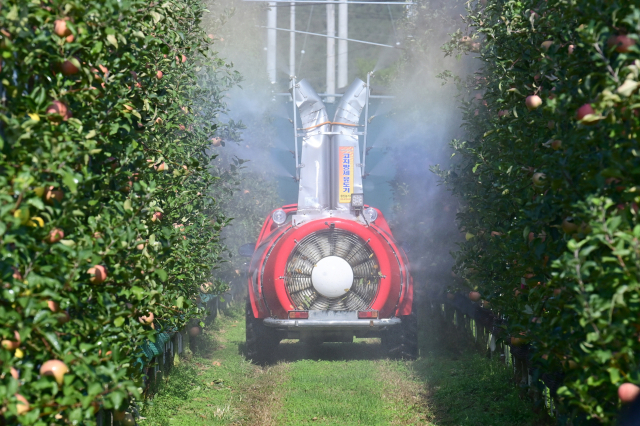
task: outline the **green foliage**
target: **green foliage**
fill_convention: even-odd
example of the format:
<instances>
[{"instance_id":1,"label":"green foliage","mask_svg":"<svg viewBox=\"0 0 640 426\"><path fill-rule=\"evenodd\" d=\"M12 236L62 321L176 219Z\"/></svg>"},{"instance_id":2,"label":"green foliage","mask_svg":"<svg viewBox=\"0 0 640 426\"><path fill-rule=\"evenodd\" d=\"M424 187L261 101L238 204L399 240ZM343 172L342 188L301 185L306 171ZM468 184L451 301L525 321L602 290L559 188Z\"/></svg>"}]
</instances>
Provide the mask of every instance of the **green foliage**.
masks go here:
<instances>
[{"instance_id":1,"label":"green foliage","mask_svg":"<svg viewBox=\"0 0 640 426\"><path fill-rule=\"evenodd\" d=\"M199 312L194 303L199 285L208 279L224 248L218 242L219 233L228 221L211 196L217 178L210 170L210 139L221 132L233 132L233 127L217 127L217 116L223 111L222 92L240 78L208 49L210 41L199 28L203 8L197 0L171 0L160 3L132 0L26 2L13 0L2 3L0 17L1 80L0 125L0 335L7 345L0 349L0 414L8 424L47 424L65 422L91 422L97 408L126 409L128 400L140 394L141 372L135 361L141 353L137 347L159 330L174 331ZM69 370L61 383L39 372L42 364L51 358L63 361ZM151 312L156 316L153 324L145 324L138 318ZM17 406L17 392L30 404Z\"/></svg>"},{"instance_id":2,"label":"green foliage","mask_svg":"<svg viewBox=\"0 0 640 426\"><path fill-rule=\"evenodd\" d=\"M545 2L488 0L470 6L466 20L468 28L454 36L447 52L478 53L481 69L466 81L463 106L467 136L452 143L457 161L450 171L435 170L464 202L457 219L467 238L456 255L457 272L463 279L456 289L478 289L494 311L508 317L510 335L524 334L532 343L536 360L546 371L566 370L565 386L560 389L561 411L605 424L613 423L618 407L616 389L624 381L640 383L638 368L640 300L638 235L638 185L639 176L638 143L640 96L637 91L640 65L640 10L636 2L550 1ZM526 108L527 96L539 96L543 104L537 108ZM581 119L577 113L588 104L594 111Z\"/></svg>"},{"instance_id":3,"label":"green foliage","mask_svg":"<svg viewBox=\"0 0 640 426\"><path fill-rule=\"evenodd\" d=\"M237 175L238 184L222 202L220 208L233 218L230 226L226 227L221 235L222 240L229 251L229 260L222 264L216 274L230 283L234 283L236 288L243 293L247 284L244 278L244 272L247 268L246 264L249 259L238 256L238 248L245 244L257 242L260 231L265 220L273 210L282 205L276 190L276 184L268 173L255 170L251 170L249 165L246 169L240 170Z\"/></svg>"}]
</instances>

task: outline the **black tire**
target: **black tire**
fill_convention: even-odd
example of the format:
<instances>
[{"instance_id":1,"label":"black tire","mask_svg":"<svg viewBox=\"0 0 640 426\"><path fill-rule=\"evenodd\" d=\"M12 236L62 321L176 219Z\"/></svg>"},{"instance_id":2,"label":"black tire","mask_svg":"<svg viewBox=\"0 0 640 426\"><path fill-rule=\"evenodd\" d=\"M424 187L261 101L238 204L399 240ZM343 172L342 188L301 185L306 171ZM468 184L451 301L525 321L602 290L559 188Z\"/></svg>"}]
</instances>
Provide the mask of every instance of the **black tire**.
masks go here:
<instances>
[{"instance_id":1,"label":"black tire","mask_svg":"<svg viewBox=\"0 0 640 426\"><path fill-rule=\"evenodd\" d=\"M418 322L416 310L414 305L411 315L401 316L401 323L400 327L388 331L382 338L382 343L389 357L395 359L415 360L418 356Z\"/></svg>"},{"instance_id":2,"label":"black tire","mask_svg":"<svg viewBox=\"0 0 640 426\"><path fill-rule=\"evenodd\" d=\"M276 350L279 343L279 339L273 330L265 326L262 319L256 319L253 314L251 304L247 301L245 319L246 317L246 358L259 365L264 365L274 363L276 359Z\"/></svg>"}]
</instances>

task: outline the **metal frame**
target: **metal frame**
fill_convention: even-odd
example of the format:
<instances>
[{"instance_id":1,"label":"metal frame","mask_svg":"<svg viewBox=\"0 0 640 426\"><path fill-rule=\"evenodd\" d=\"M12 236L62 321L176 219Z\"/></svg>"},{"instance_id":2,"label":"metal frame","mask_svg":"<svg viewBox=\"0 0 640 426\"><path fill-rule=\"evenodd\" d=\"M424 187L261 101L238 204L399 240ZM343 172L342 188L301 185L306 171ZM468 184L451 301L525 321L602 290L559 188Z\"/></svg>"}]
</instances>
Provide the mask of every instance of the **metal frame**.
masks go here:
<instances>
[{"instance_id":1,"label":"metal frame","mask_svg":"<svg viewBox=\"0 0 640 426\"><path fill-rule=\"evenodd\" d=\"M292 93L274 93L275 96L291 96L293 111L294 150L296 173L295 180L300 181L300 168L304 166L299 164L298 143L298 138L313 134L332 135L340 135L345 133L337 132L324 132L320 131L314 132L313 131L298 133L303 128L297 128L297 108L294 99L293 91L296 87L296 76L290 76ZM365 119L362 132L353 132L351 135L363 136L363 144L361 156L361 172L362 178L366 177L365 169L366 165L366 159L367 141L369 117L369 100L373 98L391 99L395 96L373 95L370 94L370 80L373 75L373 71L367 72L366 91L367 98L365 105ZM335 96L333 97L340 97L344 94L318 94L323 97Z\"/></svg>"},{"instance_id":2,"label":"metal frame","mask_svg":"<svg viewBox=\"0 0 640 426\"><path fill-rule=\"evenodd\" d=\"M393 48L397 48L397 46L383 44L365 41L347 38L345 38L317 33L295 30L281 28L265 26L257 26L260 28L264 28L269 30L273 30L289 32L304 34L318 36L326 38L349 41L358 43L378 46L383 47Z\"/></svg>"},{"instance_id":3,"label":"metal frame","mask_svg":"<svg viewBox=\"0 0 640 426\"><path fill-rule=\"evenodd\" d=\"M294 320L288 319L265 318L263 322L265 326L273 328L298 329L310 329L331 331L338 330L384 330L390 327L401 326L401 319L397 317L391 317L393 318L375 319L339 320L320 320L298 319Z\"/></svg>"},{"instance_id":4,"label":"metal frame","mask_svg":"<svg viewBox=\"0 0 640 426\"><path fill-rule=\"evenodd\" d=\"M304 4L315 5L338 4L352 4L375 5L401 5L403 6L414 5L417 3L409 2L386 2L364 1L324 1L320 2L311 0L299 0L295 1L287 0L242 0L245 2L256 2L279 3L290 3L284 6L290 6L292 2L298 5Z\"/></svg>"},{"instance_id":5,"label":"metal frame","mask_svg":"<svg viewBox=\"0 0 640 426\"><path fill-rule=\"evenodd\" d=\"M362 176L364 179L365 175L366 154L367 142L367 137L369 117L368 111L369 111L370 86L370 79L373 74L373 71L370 71L367 75L366 87L366 91L367 99L365 105L365 118L364 127L363 144L363 148L361 158L361 165L362 163L361 170Z\"/></svg>"},{"instance_id":6,"label":"metal frame","mask_svg":"<svg viewBox=\"0 0 640 426\"><path fill-rule=\"evenodd\" d=\"M295 180L298 181L300 180L300 170L298 148L298 143L297 122L297 108L295 100L295 96L294 91L296 87L296 77L292 75L290 78L292 86L292 92L291 94L293 110L293 118L294 140L295 161L296 173Z\"/></svg>"}]
</instances>

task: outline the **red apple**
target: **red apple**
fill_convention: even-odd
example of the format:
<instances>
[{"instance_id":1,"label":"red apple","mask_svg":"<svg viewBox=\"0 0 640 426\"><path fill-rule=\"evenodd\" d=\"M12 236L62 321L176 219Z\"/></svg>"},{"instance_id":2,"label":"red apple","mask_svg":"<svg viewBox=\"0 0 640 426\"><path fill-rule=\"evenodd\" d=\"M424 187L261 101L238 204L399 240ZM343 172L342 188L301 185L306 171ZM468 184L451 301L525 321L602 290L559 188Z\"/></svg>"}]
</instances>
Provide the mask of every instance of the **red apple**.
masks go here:
<instances>
[{"instance_id":1,"label":"red apple","mask_svg":"<svg viewBox=\"0 0 640 426\"><path fill-rule=\"evenodd\" d=\"M62 229L58 228L53 228L45 239L44 241L50 244L53 244L58 242L62 239L64 238L64 232Z\"/></svg>"},{"instance_id":2,"label":"red apple","mask_svg":"<svg viewBox=\"0 0 640 426\"><path fill-rule=\"evenodd\" d=\"M26 413L30 410L30 406L29 403L24 396L21 395L16 393L15 396L18 401L16 405L16 410L18 415L22 415Z\"/></svg>"},{"instance_id":3,"label":"red apple","mask_svg":"<svg viewBox=\"0 0 640 426\"><path fill-rule=\"evenodd\" d=\"M628 383L624 383L618 387L618 395L622 403L627 403L631 402L637 398L640 393L640 387L634 384Z\"/></svg>"},{"instance_id":4,"label":"red apple","mask_svg":"<svg viewBox=\"0 0 640 426\"><path fill-rule=\"evenodd\" d=\"M49 120L55 123L59 123L61 121L66 121L72 116L70 111L69 111L67 106L62 101L55 100L46 108L46 113L48 116Z\"/></svg>"},{"instance_id":5,"label":"red apple","mask_svg":"<svg viewBox=\"0 0 640 426\"><path fill-rule=\"evenodd\" d=\"M553 140L551 144L551 148L554 150L558 150L560 149L562 145L562 141L560 140Z\"/></svg>"},{"instance_id":6,"label":"red apple","mask_svg":"<svg viewBox=\"0 0 640 426\"><path fill-rule=\"evenodd\" d=\"M13 351L18 348L20 344L19 342L7 339L3 339L0 343L3 348L9 351Z\"/></svg>"},{"instance_id":7,"label":"red apple","mask_svg":"<svg viewBox=\"0 0 640 426\"><path fill-rule=\"evenodd\" d=\"M157 79L161 79L163 76L163 72L159 70L158 70L156 74Z\"/></svg>"},{"instance_id":8,"label":"red apple","mask_svg":"<svg viewBox=\"0 0 640 426\"><path fill-rule=\"evenodd\" d=\"M582 121L582 119L586 116L591 114L595 114L595 111L590 104L587 103L578 108L576 115L577 120Z\"/></svg>"},{"instance_id":9,"label":"red apple","mask_svg":"<svg viewBox=\"0 0 640 426\"><path fill-rule=\"evenodd\" d=\"M221 138L217 137L215 137L211 139L213 147L217 147L221 145Z\"/></svg>"},{"instance_id":10,"label":"red apple","mask_svg":"<svg viewBox=\"0 0 640 426\"><path fill-rule=\"evenodd\" d=\"M3 339L0 343L0 344L4 349L12 351L18 348L21 342L21 338L19 333L16 331L14 331L14 339L16 340Z\"/></svg>"},{"instance_id":11,"label":"red apple","mask_svg":"<svg viewBox=\"0 0 640 426\"><path fill-rule=\"evenodd\" d=\"M139 322L143 324L148 325L152 324L154 322L155 316L153 312L148 312L148 314L146 315L141 316L138 318Z\"/></svg>"},{"instance_id":12,"label":"red apple","mask_svg":"<svg viewBox=\"0 0 640 426\"><path fill-rule=\"evenodd\" d=\"M193 337L194 337L198 336L201 332L201 331L200 327L196 326L189 328L189 335Z\"/></svg>"},{"instance_id":13,"label":"red apple","mask_svg":"<svg viewBox=\"0 0 640 426\"><path fill-rule=\"evenodd\" d=\"M63 383L64 375L69 372L69 369L65 363L59 360L49 360L42 364L40 371L40 375L45 376L53 376L60 387Z\"/></svg>"},{"instance_id":14,"label":"red apple","mask_svg":"<svg viewBox=\"0 0 640 426\"><path fill-rule=\"evenodd\" d=\"M154 212L151 219L153 222L161 220L163 216L162 212Z\"/></svg>"},{"instance_id":15,"label":"red apple","mask_svg":"<svg viewBox=\"0 0 640 426\"><path fill-rule=\"evenodd\" d=\"M551 46L553 45L553 41L549 40L544 42L541 44L541 49L545 51L548 51Z\"/></svg>"},{"instance_id":16,"label":"red apple","mask_svg":"<svg viewBox=\"0 0 640 426\"><path fill-rule=\"evenodd\" d=\"M630 50L628 49L635 44L635 40L632 39L625 35L620 35L615 38L614 43L616 47L616 51L620 53L626 53Z\"/></svg>"},{"instance_id":17,"label":"red apple","mask_svg":"<svg viewBox=\"0 0 640 426\"><path fill-rule=\"evenodd\" d=\"M526 342L526 340L522 338L515 337L511 337L510 341L512 346L520 346L525 344Z\"/></svg>"},{"instance_id":18,"label":"red apple","mask_svg":"<svg viewBox=\"0 0 640 426\"><path fill-rule=\"evenodd\" d=\"M17 280L23 280L23 277L20 271L19 270L14 268L14 273L13 271L12 277Z\"/></svg>"},{"instance_id":19,"label":"red apple","mask_svg":"<svg viewBox=\"0 0 640 426\"><path fill-rule=\"evenodd\" d=\"M546 174L544 173L534 173L532 177L532 181L535 187L541 187L545 185L546 181Z\"/></svg>"},{"instance_id":20,"label":"red apple","mask_svg":"<svg viewBox=\"0 0 640 426\"><path fill-rule=\"evenodd\" d=\"M102 265L95 265L87 270L87 273L91 275L90 282L94 284L99 284L105 281L107 277L107 272L106 268Z\"/></svg>"},{"instance_id":21,"label":"red apple","mask_svg":"<svg viewBox=\"0 0 640 426\"><path fill-rule=\"evenodd\" d=\"M69 60L65 60L62 64L61 66L61 70L63 75L68 76L77 74L80 70L73 62Z\"/></svg>"},{"instance_id":22,"label":"red apple","mask_svg":"<svg viewBox=\"0 0 640 426\"><path fill-rule=\"evenodd\" d=\"M52 186L48 186L50 187L45 190L44 196L45 202L48 204L54 204L54 201L61 202L62 202L64 195L63 191L56 189Z\"/></svg>"},{"instance_id":23,"label":"red apple","mask_svg":"<svg viewBox=\"0 0 640 426\"><path fill-rule=\"evenodd\" d=\"M540 97L536 95L531 95L526 98L525 103L526 106L529 111L535 110L536 109L542 105L542 101Z\"/></svg>"},{"instance_id":24,"label":"red apple","mask_svg":"<svg viewBox=\"0 0 640 426\"><path fill-rule=\"evenodd\" d=\"M160 165L154 166L155 171L156 170L159 171L168 171L169 169L169 167L164 161L159 164Z\"/></svg>"},{"instance_id":25,"label":"red apple","mask_svg":"<svg viewBox=\"0 0 640 426\"><path fill-rule=\"evenodd\" d=\"M19 380L19 373L17 369L13 367L11 367L10 372L11 376L16 380Z\"/></svg>"},{"instance_id":26,"label":"red apple","mask_svg":"<svg viewBox=\"0 0 640 426\"><path fill-rule=\"evenodd\" d=\"M475 302L480 300L481 299L481 295L479 292L475 291L470 291L472 292L469 292L468 296L470 300Z\"/></svg>"},{"instance_id":27,"label":"red apple","mask_svg":"<svg viewBox=\"0 0 640 426\"><path fill-rule=\"evenodd\" d=\"M572 45L569 45L567 50L569 55L572 55L575 50L575 45L571 44Z\"/></svg>"},{"instance_id":28,"label":"red apple","mask_svg":"<svg viewBox=\"0 0 640 426\"><path fill-rule=\"evenodd\" d=\"M57 321L58 325L61 325L66 323L70 321L70 316L67 311L63 311L58 314Z\"/></svg>"},{"instance_id":29,"label":"red apple","mask_svg":"<svg viewBox=\"0 0 640 426\"><path fill-rule=\"evenodd\" d=\"M561 227L563 231L564 232L568 234L572 234L577 232L579 227L578 226L578 225L574 223L572 218L570 217L569 217L563 220Z\"/></svg>"},{"instance_id":30,"label":"red apple","mask_svg":"<svg viewBox=\"0 0 640 426\"><path fill-rule=\"evenodd\" d=\"M66 37L71 35L71 31L70 30L67 26L66 18L64 19L58 19L54 21L54 33L60 37Z\"/></svg>"},{"instance_id":31,"label":"red apple","mask_svg":"<svg viewBox=\"0 0 640 426\"><path fill-rule=\"evenodd\" d=\"M49 308L52 312L58 312L59 310L59 303L54 301L49 300L48 302L47 300L47 304Z\"/></svg>"}]
</instances>

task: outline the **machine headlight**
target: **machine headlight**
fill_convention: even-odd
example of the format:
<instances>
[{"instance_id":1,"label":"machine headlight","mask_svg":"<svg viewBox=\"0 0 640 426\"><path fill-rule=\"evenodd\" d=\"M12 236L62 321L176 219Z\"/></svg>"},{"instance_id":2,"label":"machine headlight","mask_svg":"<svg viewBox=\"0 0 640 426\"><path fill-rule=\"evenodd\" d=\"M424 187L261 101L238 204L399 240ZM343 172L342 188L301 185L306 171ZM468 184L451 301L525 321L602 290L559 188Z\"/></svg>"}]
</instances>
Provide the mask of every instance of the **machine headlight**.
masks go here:
<instances>
[{"instance_id":1,"label":"machine headlight","mask_svg":"<svg viewBox=\"0 0 640 426\"><path fill-rule=\"evenodd\" d=\"M272 215L272 220L278 225L282 225L286 220L287 216L285 212L281 209L277 209L279 210L274 211Z\"/></svg>"},{"instance_id":2,"label":"machine headlight","mask_svg":"<svg viewBox=\"0 0 640 426\"><path fill-rule=\"evenodd\" d=\"M378 216L377 211L373 208L367 208L364 212L368 221L370 222L374 222L377 218Z\"/></svg>"},{"instance_id":3,"label":"machine headlight","mask_svg":"<svg viewBox=\"0 0 640 426\"><path fill-rule=\"evenodd\" d=\"M364 204L364 196L362 193L356 194L358 193L355 193L351 194L351 205L352 209L356 210L360 210L363 208Z\"/></svg>"}]
</instances>

